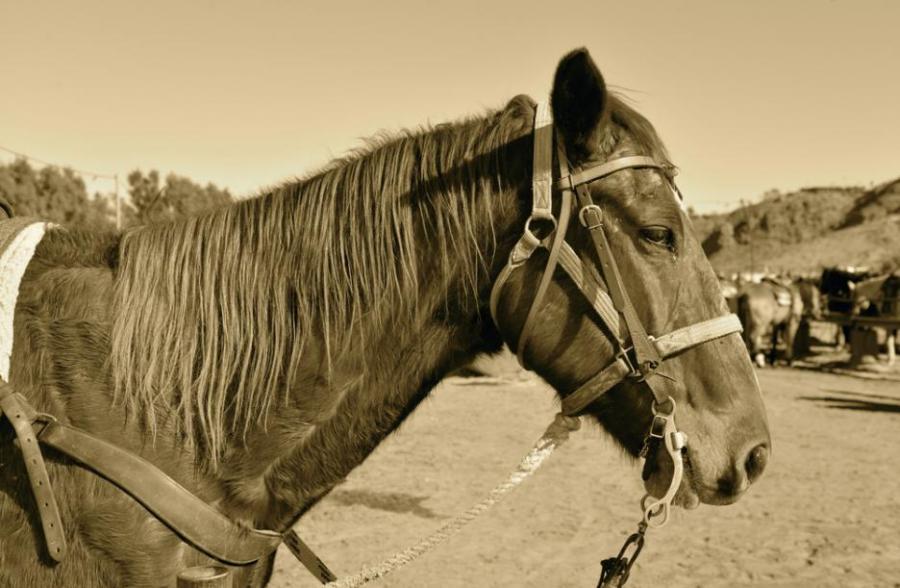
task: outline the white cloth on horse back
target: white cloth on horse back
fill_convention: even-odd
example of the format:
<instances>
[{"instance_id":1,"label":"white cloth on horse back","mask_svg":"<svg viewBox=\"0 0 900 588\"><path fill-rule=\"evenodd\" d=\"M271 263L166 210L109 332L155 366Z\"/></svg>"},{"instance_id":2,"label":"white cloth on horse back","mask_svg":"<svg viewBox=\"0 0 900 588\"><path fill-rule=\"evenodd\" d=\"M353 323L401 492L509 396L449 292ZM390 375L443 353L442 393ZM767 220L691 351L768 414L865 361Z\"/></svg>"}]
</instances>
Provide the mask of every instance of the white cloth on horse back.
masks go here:
<instances>
[{"instance_id":1,"label":"white cloth on horse back","mask_svg":"<svg viewBox=\"0 0 900 588\"><path fill-rule=\"evenodd\" d=\"M44 222L36 222L32 219L14 218L0 222L0 376L8 382L13 341L13 325L15 309L21 280L38 244L51 224Z\"/></svg>"}]
</instances>

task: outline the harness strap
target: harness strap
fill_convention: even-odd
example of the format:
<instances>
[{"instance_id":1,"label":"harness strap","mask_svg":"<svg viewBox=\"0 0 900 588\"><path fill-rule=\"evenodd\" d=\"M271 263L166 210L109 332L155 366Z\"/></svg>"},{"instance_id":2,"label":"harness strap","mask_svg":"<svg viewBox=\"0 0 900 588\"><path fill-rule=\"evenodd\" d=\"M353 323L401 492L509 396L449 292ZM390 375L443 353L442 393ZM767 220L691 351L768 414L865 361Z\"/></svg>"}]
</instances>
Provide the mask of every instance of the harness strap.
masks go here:
<instances>
[{"instance_id":1,"label":"harness strap","mask_svg":"<svg viewBox=\"0 0 900 588\"><path fill-rule=\"evenodd\" d=\"M32 427L33 411L23 397L13 392L12 387L0 377L0 414L5 415L14 429L26 468L43 531L44 538L49 556L57 562L62 561L66 553L66 544L58 508L49 478L44 460Z\"/></svg>"},{"instance_id":2,"label":"harness strap","mask_svg":"<svg viewBox=\"0 0 900 588\"><path fill-rule=\"evenodd\" d=\"M559 246L564 238L565 226L568 222L568 213L558 224L552 212L552 139L553 135L552 114L548 103L544 102L538 105L535 111L533 138L532 211L525 225L523 237L533 241L537 239L531 228L532 221L551 221L554 225L553 240L550 249L550 257L536 293L519 335L517 347L517 358L524 367L524 353L539 305L548 287L559 252ZM545 241L538 241L539 246L546 247Z\"/></svg>"},{"instance_id":3,"label":"harness strap","mask_svg":"<svg viewBox=\"0 0 900 588\"><path fill-rule=\"evenodd\" d=\"M704 343L742 331L741 322L735 314L729 314L686 326L656 338L648 337L654 348L663 360ZM563 399L560 411L565 415L573 416L583 411L589 405L613 387L631 374L631 367L623 356L629 351L625 350L616 360Z\"/></svg>"},{"instance_id":4,"label":"harness strap","mask_svg":"<svg viewBox=\"0 0 900 588\"><path fill-rule=\"evenodd\" d=\"M59 422L50 415L37 413L23 396L13 392L9 384L0 379L0 407L15 429L31 483L49 552L56 561L62 561L66 548L60 517L38 442L62 453L113 484L133 498L186 543L210 557L229 565L249 565L270 554L284 541L305 567L323 583L333 580L334 575L291 530L284 535L274 531L248 528L233 521L185 488L150 462L86 432Z\"/></svg>"},{"instance_id":5,"label":"harness strap","mask_svg":"<svg viewBox=\"0 0 900 588\"><path fill-rule=\"evenodd\" d=\"M601 209L593 203L587 187L582 184L575 187L580 207L579 216L583 224L588 230L593 242L595 251L608 287L611 298L617 309L621 313L629 332L637 361L637 369L646 377L656 369L661 361L659 353L651 343L645 330L628 295L604 232ZM654 395L660 403L668 399L654 390Z\"/></svg>"},{"instance_id":6,"label":"harness strap","mask_svg":"<svg viewBox=\"0 0 900 588\"><path fill-rule=\"evenodd\" d=\"M645 167L661 169L665 170L665 167L649 156L626 156L608 162L598 166L584 169L572 174L566 172L561 175L560 179L555 182L554 186L561 190L574 190L577 186L588 183L627 168Z\"/></svg>"},{"instance_id":7,"label":"harness strap","mask_svg":"<svg viewBox=\"0 0 900 588\"><path fill-rule=\"evenodd\" d=\"M183 487L179 483L146 460L88 433L55 421L49 421L39 434L41 443L58 450L127 493L186 542L203 553L226 564L247 566L275 550L281 542L282 535L273 531L250 529L240 526Z\"/></svg>"}]
</instances>

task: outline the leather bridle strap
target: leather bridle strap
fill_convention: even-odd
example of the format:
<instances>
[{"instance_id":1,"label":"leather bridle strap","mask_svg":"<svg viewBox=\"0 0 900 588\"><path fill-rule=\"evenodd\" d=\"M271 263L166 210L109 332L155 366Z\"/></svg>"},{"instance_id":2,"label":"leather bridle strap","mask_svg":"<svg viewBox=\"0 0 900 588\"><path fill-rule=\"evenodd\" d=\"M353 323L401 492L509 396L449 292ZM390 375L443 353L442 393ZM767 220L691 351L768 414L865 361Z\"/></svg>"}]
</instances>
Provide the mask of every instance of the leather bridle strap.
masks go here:
<instances>
[{"instance_id":1,"label":"leather bridle strap","mask_svg":"<svg viewBox=\"0 0 900 588\"><path fill-rule=\"evenodd\" d=\"M671 168L645 156L627 156L590 168L570 173L562 137L557 135L557 157L561 179L552 184L563 195L558 226L552 211L552 200L547 179L553 140L552 125L548 105L542 104L537 107L535 118L533 200L532 212L525 224L523 234L514 246L504 267L495 281L490 295L490 311L496 325L501 292L513 271L526 263L538 248L548 248L551 253L518 339L517 355L524 366L524 350L544 296L557 266L564 269L606 326L618 349L616 359L563 401L563 413L569 415L577 413L616 384L629 377L643 380L650 389L658 406L665 404L670 398L656 390L651 377L663 359L691 347L741 330L740 323L735 315L726 315L691 325L656 338L647 334L628 295L604 230L602 211L592 200L586 184L628 168L648 168L660 170L669 182L675 194L680 195L671 179ZM578 198L580 222L589 230L600 271L598 276L594 264L585 265L564 239L573 191ZM550 220L555 226L549 237L540 240L530 227L533 220ZM621 339L620 328L623 319L630 341L630 348ZM609 293L601 288L604 281Z\"/></svg>"},{"instance_id":2,"label":"leather bridle strap","mask_svg":"<svg viewBox=\"0 0 900 588\"><path fill-rule=\"evenodd\" d=\"M532 200L532 209L521 236L510 255L509 260L496 281L491 293L490 307L492 318L497 322L497 308L502 287L513 270L525 263L538 248L549 249L549 256L536 292L519 334L517 346L517 354L520 364L525 365L524 355L529 338L542 302L552 279L561 255L565 254L568 247L564 240L571 214L573 197L569 192L563 195L558 222L552 211L552 177L553 131L552 116L548 103L541 103L536 107L534 125ZM532 222L550 221L553 226L550 235L541 240L533 231ZM571 258L563 264L571 271Z\"/></svg>"},{"instance_id":3,"label":"leather bridle strap","mask_svg":"<svg viewBox=\"0 0 900 588\"><path fill-rule=\"evenodd\" d=\"M735 314L728 314L684 327L656 338L649 336L648 338L661 359L667 359L704 343L742 331L741 322ZM563 399L560 411L567 416L574 416L581 412L606 392L631 374L631 367L625 358L629 350L624 350L616 360Z\"/></svg>"},{"instance_id":4,"label":"leather bridle strap","mask_svg":"<svg viewBox=\"0 0 900 588\"><path fill-rule=\"evenodd\" d=\"M518 337L517 354L520 364L524 365L524 352L541 302L550 284L564 238L571 211L566 209L567 205L571 209L571 197L563 203L559 223L552 213L552 157L553 133L552 116L548 103L538 104L535 113L533 140L532 211L526 223L523 237L533 242L536 238L532 229L532 221L550 221L554 224L552 234L539 242L539 246L545 247L548 239L552 240L549 257L530 308Z\"/></svg>"},{"instance_id":5,"label":"leather bridle strap","mask_svg":"<svg viewBox=\"0 0 900 588\"><path fill-rule=\"evenodd\" d=\"M589 190L585 184L572 182L580 205L579 218L583 226L588 229L612 300L617 310L621 313L629 332L637 363L636 368L645 378L657 369L661 361L659 354L651 342L626 291L619 271L603 229L602 211L592 200ZM658 168L662 167L650 158L633 157L614 161L597 169L589 181L603 177L600 172L606 171L606 175L628 167L647 167ZM657 397L660 402L666 399ZM623 163L624 159L631 160Z\"/></svg>"},{"instance_id":6,"label":"leather bridle strap","mask_svg":"<svg viewBox=\"0 0 900 588\"><path fill-rule=\"evenodd\" d=\"M58 507L55 498L41 451L32 426L33 412L25 399L18 394L14 393L12 387L0 378L0 415L6 416L15 432L31 486L49 556L56 561L62 561L66 553L66 543Z\"/></svg>"},{"instance_id":7,"label":"leather bridle strap","mask_svg":"<svg viewBox=\"0 0 900 588\"><path fill-rule=\"evenodd\" d=\"M560 179L555 182L554 186L560 190L574 190L577 186L589 183L628 168L647 167L665 170L670 168L662 165L652 158L645 156L624 156L597 166L584 169L571 174L567 172L561 175Z\"/></svg>"}]
</instances>

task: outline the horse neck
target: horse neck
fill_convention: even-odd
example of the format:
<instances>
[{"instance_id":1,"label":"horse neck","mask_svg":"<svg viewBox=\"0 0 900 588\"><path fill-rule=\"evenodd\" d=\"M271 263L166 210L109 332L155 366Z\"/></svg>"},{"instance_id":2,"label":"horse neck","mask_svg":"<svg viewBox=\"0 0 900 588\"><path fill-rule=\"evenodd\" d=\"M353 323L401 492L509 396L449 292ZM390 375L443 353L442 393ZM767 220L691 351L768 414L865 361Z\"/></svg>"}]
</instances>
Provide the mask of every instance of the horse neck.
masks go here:
<instances>
[{"instance_id":1,"label":"horse neck","mask_svg":"<svg viewBox=\"0 0 900 588\"><path fill-rule=\"evenodd\" d=\"M268 414L266 426L252 426L243 437L228 441L220 473L231 493L226 499L224 509L250 516L258 523L282 529L355 468L387 434L391 433L446 374L470 361L479 352L499 349L500 341L485 312L492 282L501 268L524 219L522 192L527 189L530 153L528 118L498 145L478 154L460 152L458 159L441 161L440 169L427 170L428 161L410 171L420 176L404 199L418 205L399 213L413 227L394 227L398 234L416 239L409 243L400 238L393 244L401 255L414 255L414 263L374 268L383 278L398 282L378 292L365 291L356 284L345 285L347 297L361 296L372 303L366 308L352 307L345 331L321 329L315 338L306 340L286 383L284 399ZM324 178L299 185L290 200L296 203L322 195ZM291 247L297 254L315 257L316 228ZM344 247L352 269L365 270L351 258L363 244L334 242L331 246ZM300 262L296 280L320 280L323 275L304 270ZM302 219L311 211L298 208L287 213ZM358 169L347 177L363 177ZM330 303L341 304L340 296Z\"/></svg>"}]
</instances>

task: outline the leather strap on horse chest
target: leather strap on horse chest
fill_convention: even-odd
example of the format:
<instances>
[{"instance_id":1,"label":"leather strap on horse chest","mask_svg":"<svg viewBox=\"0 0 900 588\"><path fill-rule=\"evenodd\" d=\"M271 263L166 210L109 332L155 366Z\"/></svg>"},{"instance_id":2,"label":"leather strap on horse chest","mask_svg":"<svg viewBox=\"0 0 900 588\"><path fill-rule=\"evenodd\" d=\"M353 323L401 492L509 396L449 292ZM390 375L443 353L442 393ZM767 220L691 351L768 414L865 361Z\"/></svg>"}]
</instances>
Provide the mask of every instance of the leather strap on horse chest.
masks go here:
<instances>
[{"instance_id":1,"label":"leather strap on horse chest","mask_svg":"<svg viewBox=\"0 0 900 588\"><path fill-rule=\"evenodd\" d=\"M0 378L0 413L8 419L15 432L30 482L49 556L56 561L62 561L66 552L66 544L58 508L40 448L32 426L33 412L24 398L14 392L9 384Z\"/></svg>"},{"instance_id":2,"label":"leather strap on horse chest","mask_svg":"<svg viewBox=\"0 0 900 588\"><path fill-rule=\"evenodd\" d=\"M59 422L50 415L37 413L22 395L14 392L9 384L0 379L0 408L15 430L31 482L49 553L56 561L62 561L66 548L60 517L39 444L55 449L116 486L130 496L184 541L209 557L229 565L249 565L269 555L283 542L305 567L322 583L333 581L336 577L291 529L283 534L274 531L249 528L236 523L195 495L148 461L90 434Z\"/></svg>"}]
</instances>

